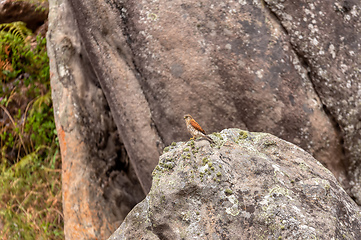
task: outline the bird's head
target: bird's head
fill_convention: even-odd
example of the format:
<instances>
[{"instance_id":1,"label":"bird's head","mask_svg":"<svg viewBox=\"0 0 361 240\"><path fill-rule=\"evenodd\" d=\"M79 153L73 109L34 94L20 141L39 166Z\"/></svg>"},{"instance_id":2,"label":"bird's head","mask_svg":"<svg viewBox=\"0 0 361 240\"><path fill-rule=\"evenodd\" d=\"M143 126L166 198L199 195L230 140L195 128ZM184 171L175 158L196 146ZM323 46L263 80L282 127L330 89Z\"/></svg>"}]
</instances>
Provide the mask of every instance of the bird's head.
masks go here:
<instances>
[{"instance_id":1,"label":"bird's head","mask_svg":"<svg viewBox=\"0 0 361 240\"><path fill-rule=\"evenodd\" d=\"M192 116L190 114L186 114L184 117L185 120L188 121L192 119Z\"/></svg>"}]
</instances>

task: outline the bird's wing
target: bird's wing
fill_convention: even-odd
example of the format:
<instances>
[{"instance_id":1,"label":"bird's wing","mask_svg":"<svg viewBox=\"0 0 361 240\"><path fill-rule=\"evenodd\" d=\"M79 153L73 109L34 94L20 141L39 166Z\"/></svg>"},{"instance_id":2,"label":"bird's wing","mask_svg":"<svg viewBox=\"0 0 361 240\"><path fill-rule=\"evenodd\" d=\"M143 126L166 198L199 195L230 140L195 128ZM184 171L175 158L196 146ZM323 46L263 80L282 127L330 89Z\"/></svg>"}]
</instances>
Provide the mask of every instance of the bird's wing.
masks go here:
<instances>
[{"instance_id":1,"label":"bird's wing","mask_svg":"<svg viewBox=\"0 0 361 240\"><path fill-rule=\"evenodd\" d=\"M193 119L191 119L190 122L191 125L197 130L205 134L205 132L197 122Z\"/></svg>"}]
</instances>

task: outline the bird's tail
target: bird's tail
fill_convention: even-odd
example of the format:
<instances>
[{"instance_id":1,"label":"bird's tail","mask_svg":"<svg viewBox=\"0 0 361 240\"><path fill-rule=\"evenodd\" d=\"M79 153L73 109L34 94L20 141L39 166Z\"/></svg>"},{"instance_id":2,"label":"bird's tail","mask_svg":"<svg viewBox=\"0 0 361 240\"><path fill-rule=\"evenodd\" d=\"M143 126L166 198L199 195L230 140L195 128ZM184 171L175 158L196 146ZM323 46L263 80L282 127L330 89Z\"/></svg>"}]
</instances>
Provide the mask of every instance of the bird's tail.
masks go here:
<instances>
[{"instance_id":1,"label":"bird's tail","mask_svg":"<svg viewBox=\"0 0 361 240\"><path fill-rule=\"evenodd\" d=\"M206 135L204 135L204 138L207 139L210 143L215 144L215 141L214 143L213 139Z\"/></svg>"}]
</instances>

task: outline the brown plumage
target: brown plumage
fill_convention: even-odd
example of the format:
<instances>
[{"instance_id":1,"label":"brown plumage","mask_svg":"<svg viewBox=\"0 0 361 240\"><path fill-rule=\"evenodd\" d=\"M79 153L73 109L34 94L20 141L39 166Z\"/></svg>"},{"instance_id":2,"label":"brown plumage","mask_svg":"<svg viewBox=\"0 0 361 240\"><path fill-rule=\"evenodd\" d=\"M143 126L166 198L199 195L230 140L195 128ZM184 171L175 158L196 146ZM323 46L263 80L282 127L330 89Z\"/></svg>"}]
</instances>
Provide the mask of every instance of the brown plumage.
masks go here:
<instances>
[{"instance_id":1,"label":"brown plumage","mask_svg":"<svg viewBox=\"0 0 361 240\"><path fill-rule=\"evenodd\" d=\"M191 115L188 114L184 116L184 118L186 122L188 132L192 135L192 139L199 137L203 137L205 138L212 143L214 143L214 141L208 136L207 136L205 132L197 122L193 119Z\"/></svg>"}]
</instances>

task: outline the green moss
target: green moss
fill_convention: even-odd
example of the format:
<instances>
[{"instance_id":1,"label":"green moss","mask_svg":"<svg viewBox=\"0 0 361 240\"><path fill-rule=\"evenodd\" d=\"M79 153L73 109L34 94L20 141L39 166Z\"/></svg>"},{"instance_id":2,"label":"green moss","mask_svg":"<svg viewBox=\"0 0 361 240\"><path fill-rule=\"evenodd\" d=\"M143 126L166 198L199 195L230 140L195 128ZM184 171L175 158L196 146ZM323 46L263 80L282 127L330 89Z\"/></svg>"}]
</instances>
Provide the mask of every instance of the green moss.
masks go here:
<instances>
[{"instance_id":1,"label":"green moss","mask_svg":"<svg viewBox=\"0 0 361 240\"><path fill-rule=\"evenodd\" d=\"M304 163L303 162L299 164L300 168L305 171L309 170L308 169L308 166Z\"/></svg>"},{"instance_id":2,"label":"green moss","mask_svg":"<svg viewBox=\"0 0 361 240\"><path fill-rule=\"evenodd\" d=\"M192 148L192 149L195 148L195 144L193 140L190 141L186 144Z\"/></svg>"},{"instance_id":3,"label":"green moss","mask_svg":"<svg viewBox=\"0 0 361 240\"><path fill-rule=\"evenodd\" d=\"M216 176L217 174L217 178L218 177L222 176L221 172L217 172Z\"/></svg>"},{"instance_id":4,"label":"green moss","mask_svg":"<svg viewBox=\"0 0 361 240\"><path fill-rule=\"evenodd\" d=\"M215 132L211 134L217 137L221 140L224 140L221 134L217 132Z\"/></svg>"},{"instance_id":5,"label":"green moss","mask_svg":"<svg viewBox=\"0 0 361 240\"><path fill-rule=\"evenodd\" d=\"M183 151L185 152L189 152L189 148L184 148Z\"/></svg>"},{"instance_id":6,"label":"green moss","mask_svg":"<svg viewBox=\"0 0 361 240\"><path fill-rule=\"evenodd\" d=\"M205 166L208 162L209 161L205 156L202 160L203 166Z\"/></svg>"},{"instance_id":7,"label":"green moss","mask_svg":"<svg viewBox=\"0 0 361 240\"><path fill-rule=\"evenodd\" d=\"M219 167L222 168L222 166L223 165L219 164Z\"/></svg>"},{"instance_id":8,"label":"green moss","mask_svg":"<svg viewBox=\"0 0 361 240\"><path fill-rule=\"evenodd\" d=\"M228 195L232 195L233 193L234 192L230 189L228 189L224 190L225 194Z\"/></svg>"},{"instance_id":9,"label":"green moss","mask_svg":"<svg viewBox=\"0 0 361 240\"><path fill-rule=\"evenodd\" d=\"M270 189L269 194L271 195L275 193L280 195L287 196L289 195L289 190L285 188L283 188L279 186L275 186L274 188Z\"/></svg>"},{"instance_id":10,"label":"green moss","mask_svg":"<svg viewBox=\"0 0 361 240\"><path fill-rule=\"evenodd\" d=\"M158 18L157 14L153 13L149 13L148 16L148 18L154 21L156 21Z\"/></svg>"},{"instance_id":11,"label":"green moss","mask_svg":"<svg viewBox=\"0 0 361 240\"><path fill-rule=\"evenodd\" d=\"M212 166L211 169L213 171L216 169Z\"/></svg>"},{"instance_id":12,"label":"green moss","mask_svg":"<svg viewBox=\"0 0 361 240\"><path fill-rule=\"evenodd\" d=\"M163 151L164 152L168 152L169 151L169 147L165 147Z\"/></svg>"},{"instance_id":13,"label":"green moss","mask_svg":"<svg viewBox=\"0 0 361 240\"><path fill-rule=\"evenodd\" d=\"M172 146L176 146L176 142L172 142L171 145Z\"/></svg>"},{"instance_id":14,"label":"green moss","mask_svg":"<svg viewBox=\"0 0 361 240\"><path fill-rule=\"evenodd\" d=\"M242 131L242 129L239 133L238 141L239 140L240 140L248 138L248 132L246 131Z\"/></svg>"},{"instance_id":15,"label":"green moss","mask_svg":"<svg viewBox=\"0 0 361 240\"><path fill-rule=\"evenodd\" d=\"M267 140L262 144L266 147L272 146L276 146L277 144L278 143L274 140Z\"/></svg>"},{"instance_id":16,"label":"green moss","mask_svg":"<svg viewBox=\"0 0 361 240\"><path fill-rule=\"evenodd\" d=\"M208 167L212 167L213 163L212 165L212 162L208 162Z\"/></svg>"},{"instance_id":17,"label":"green moss","mask_svg":"<svg viewBox=\"0 0 361 240\"><path fill-rule=\"evenodd\" d=\"M163 167L167 169L173 169L175 165L173 162L167 162L163 164Z\"/></svg>"}]
</instances>

